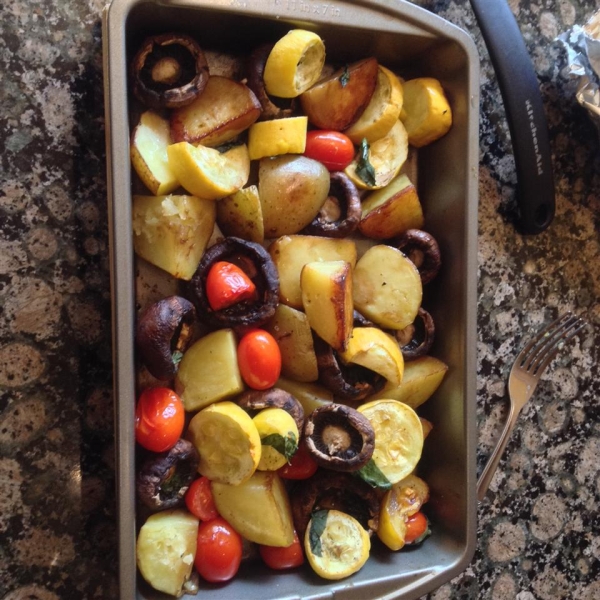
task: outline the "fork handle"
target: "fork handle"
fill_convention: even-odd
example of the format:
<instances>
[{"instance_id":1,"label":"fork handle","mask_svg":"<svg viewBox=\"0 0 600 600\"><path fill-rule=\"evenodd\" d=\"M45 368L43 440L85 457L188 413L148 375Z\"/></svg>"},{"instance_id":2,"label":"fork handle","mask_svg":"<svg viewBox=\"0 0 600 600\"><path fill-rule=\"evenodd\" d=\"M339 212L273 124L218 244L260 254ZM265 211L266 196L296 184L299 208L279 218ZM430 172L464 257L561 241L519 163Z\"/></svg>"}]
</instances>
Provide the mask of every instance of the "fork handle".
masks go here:
<instances>
[{"instance_id":1,"label":"fork handle","mask_svg":"<svg viewBox=\"0 0 600 600\"><path fill-rule=\"evenodd\" d=\"M491 481L501 459L513 429L515 425L520 411L515 410L514 406L511 406L508 418L502 433L495 448L488 461L477 483L477 497L480 502L484 500Z\"/></svg>"}]
</instances>

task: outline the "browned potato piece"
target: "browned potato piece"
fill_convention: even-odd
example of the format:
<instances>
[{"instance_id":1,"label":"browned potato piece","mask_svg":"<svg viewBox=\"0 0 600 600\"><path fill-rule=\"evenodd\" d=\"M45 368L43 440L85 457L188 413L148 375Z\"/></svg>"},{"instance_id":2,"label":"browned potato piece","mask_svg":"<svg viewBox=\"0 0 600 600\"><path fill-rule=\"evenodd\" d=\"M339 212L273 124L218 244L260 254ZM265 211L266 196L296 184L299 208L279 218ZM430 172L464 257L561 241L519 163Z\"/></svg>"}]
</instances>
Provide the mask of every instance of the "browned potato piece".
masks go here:
<instances>
[{"instance_id":1,"label":"browned potato piece","mask_svg":"<svg viewBox=\"0 0 600 600\"><path fill-rule=\"evenodd\" d=\"M262 211L257 186L251 185L217 202L217 222L221 229L226 235L238 237L261 244L264 240L264 229Z\"/></svg>"},{"instance_id":2,"label":"browned potato piece","mask_svg":"<svg viewBox=\"0 0 600 600\"><path fill-rule=\"evenodd\" d=\"M392 329L402 329L415 321L422 299L422 285L419 273L414 264L400 251L390 246L379 244L367 250L357 263L354 272L354 302L356 309L366 317L381 327Z\"/></svg>"},{"instance_id":3,"label":"browned potato piece","mask_svg":"<svg viewBox=\"0 0 600 600\"><path fill-rule=\"evenodd\" d=\"M360 232L371 238L378 239L389 239L402 233L411 228L422 229L424 222L424 218L421 204L415 187L406 174L401 174L387 186L368 195L362 202L362 216L359 226Z\"/></svg>"},{"instance_id":4,"label":"browned potato piece","mask_svg":"<svg viewBox=\"0 0 600 600\"><path fill-rule=\"evenodd\" d=\"M272 158L264 158L259 161L258 187L263 217L265 237L270 238L297 233L312 221L319 212L329 194L330 176L323 164L307 157L295 155L283 155Z\"/></svg>"},{"instance_id":5,"label":"browned potato piece","mask_svg":"<svg viewBox=\"0 0 600 600\"><path fill-rule=\"evenodd\" d=\"M349 338L352 332L353 322L352 275L352 266L347 261L325 261L323 262L311 262L305 265L301 272L301 281L302 303L312 329L325 341L336 350L342 351L347 347Z\"/></svg>"},{"instance_id":6,"label":"browned potato piece","mask_svg":"<svg viewBox=\"0 0 600 600\"><path fill-rule=\"evenodd\" d=\"M311 328L306 314L284 304L279 304L273 317L265 327L277 341L282 356L282 374L297 381L306 382L316 381L318 377L318 369L316 356L314 348Z\"/></svg>"},{"instance_id":7,"label":"browned potato piece","mask_svg":"<svg viewBox=\"0 0 600 600\"><path fill-rule=\"evenodd\" d=\"M375 399L391 398L403 402L415 409L431 397L443 380L448 369L448 365L438 359L431 356L424 356L405 363L403 379L399 386L387 383L383 389L371 398Z\"/></svg>"},{"instance_id":8,"label":"browned potato piece","mask_svg":"<svg viewBox=\"0 0 600 600\"><path fill-rule=\"evenodd\" d=\"M305 417L317 408L333 401L333 393L326 388L316 383L310 382L298 382L284 377L280 377L277 382L275 387L281 388L294 396L300 403L304 410Z\"/></svg>"},{"instance_id":9,"label":"browned potato piece","mask_svg":"<svg viewBox=\"0 0 600 600\"><path fill-rule=\"evenodd\" d=\"M297 309L303 309L300 282L300 276L303 266L309 262L318 261L343 260L354 266L357 260L356 247L353 241L349 239L338 239L301 235L281 236L270 245L269 252L278 270L280 281L280 301Z\"/></svg>"},{"instance_id":10,"label":"browned potato piece","mask_svg":"<svg viewBox=\"0 0 600 600\"><path fill-rule=\"evenodd\" d=\"M256 471L248 480L238 485L234 485L212 482L211 487L217 509L220 515L230 523L235 530L247 540L260 544L282 547L286 547L292 544L294 537L294 528L289 500L285 486L275 471Z\"/></svg>"},{"instance_id":11,"label":"browned potato piece","mask_svg":"<svg viewBox=\"0 0 600 600\"><path fill-rule=\"evenodd\" d=\"M228 78L219 76L211 76L208 81L203 91L191 104L173 111L170 122L171 136L174 142L187 141L191 143L214 147L231 140L255 122L261 114L261 107L260 103L252 91L245 85Z\"/></svg>"},{"instance_id":12,"label":"browned potato piece","mask_svg":"<svg viewBox=\"0 0 600 600\"><path fill-rule=\"evenodd\" d=\"M317 83L307 91L300 96L302 108L312 124L323 129L344 130L358 119L368 104L374 92L377 81L378 69L378 61L374 58L367 58L340 69L324 80Z\"/></svg>"},{"instance_id":13,"label":"browned potato piece","mask_svg":"<svg viewBox=\"0 0 600 600\"><path fill-rule=\"evenodd\" d=\"M180 396L187 412L197 411L219 400L231 397L242 392L244 388L237 361L237 341L234 332L229 329L222 329L210 333L198 340L186 350L181 360L175 381L175 390Z\"/></svg>"},{"instance_id":14,"label":"browned potato piece","mask_svg":"<svg viewBox=\"0 0 600 600\"><path fill-rule=\"evenodd\" d=\"M196 269L214 229L216 214L214 202L186 195L148 196L135 195L133 199L132 216L134 249L137 255L179 279L190 280Z\"/></svg>"}]
</instances>

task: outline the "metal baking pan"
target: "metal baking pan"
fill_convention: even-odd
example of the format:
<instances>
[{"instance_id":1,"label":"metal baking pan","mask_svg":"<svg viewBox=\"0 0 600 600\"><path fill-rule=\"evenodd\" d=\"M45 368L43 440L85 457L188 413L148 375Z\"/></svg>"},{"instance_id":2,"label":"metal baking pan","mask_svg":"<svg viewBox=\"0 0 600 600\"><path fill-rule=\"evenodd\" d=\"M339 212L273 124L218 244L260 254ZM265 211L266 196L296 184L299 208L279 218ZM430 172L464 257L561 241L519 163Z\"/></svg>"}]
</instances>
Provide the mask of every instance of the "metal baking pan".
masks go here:
<instances>
[{"instance_id":1,"label":"metal baking pan","mask_svg":"<svg viewBox=\"0 0 600 600\"><path fill-rule=\"evenodd\" d=\"M192 34L205 48L246 53L264 38L275 39L295 27L313 29L326 40L328 55L341 63L372 55L405 78L428 75L440 79L453 106L454 121L451 131L439 141L419 151L417 185L426 216L426 227L440 242L444 263L441 275L426 289L426 305L436 320L438 332L433 354L451 367L441 387L419 412L435 424L420 462L420 473L430 485L431 495L428 510L434 533L421 547L396 553L375 551L365 567L355 575L339 582L322 581L307 569L280 575L257 565L242 571L228 585L210 588L210 598L290 598L396 598L415 599L451 579L467 567L474 553L476 532L475 455L477 216L479 71L477 50L467 34L448 22L404 0L362 0L327 2L302 0L115 0L105 7L103 25L104 63L113 314L114 391L116 418L117 476L119 526L120 598L164 598L137 582L135 550L134 424L135 386L134 368L135 272L131 220L131 174L129 154L128 63L137 45L148 34L176 30Z\"/></svg>"}]
</instances>

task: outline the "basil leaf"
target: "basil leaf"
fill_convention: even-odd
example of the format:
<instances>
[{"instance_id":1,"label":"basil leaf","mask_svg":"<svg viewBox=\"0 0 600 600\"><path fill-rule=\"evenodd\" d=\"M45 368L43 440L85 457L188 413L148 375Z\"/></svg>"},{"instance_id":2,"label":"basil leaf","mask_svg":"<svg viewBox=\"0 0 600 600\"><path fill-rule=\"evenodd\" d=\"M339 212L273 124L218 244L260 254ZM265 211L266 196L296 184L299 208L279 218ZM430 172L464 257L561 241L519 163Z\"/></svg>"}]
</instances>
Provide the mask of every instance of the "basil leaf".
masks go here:
<instances>
[{"instance_id":1,"label":"basil leaf","mask_svg":"<svg viewBox=\"0 0 600 600\"><path fill-rule=\"evenodd\" d=\"M174 365L178 365L182 359L183 357L183 353L179 351L175 351L172 355L172 361Z\"/></svg>"},{"instance_id":2,"label":"basil leaf","mask_svg":"<svg viewBox=\"0 0 600 600\"><path fill-rule=\"evenodd\" d=\"M350 79L350 74L348 65L347 64L344 68L342 73L339 78L340 83L342 87L345 87L348 83Z\"/></svg>"},{"instance_id":3,"label":"basil leaf","mask_svg":"<svg viewBox=\"0 0 600 600\"><path fill-rule=\"evenodd\" d=\"M378 467L374 461L371 458L368 463L358 471L359 476L366 482L373 487L385 490L392 488L392 484Z\"/></svg>"},{"instance_id":4,"label":"basil leaf","mask_svg":"<svg viewBox=\"0 0 600 600\"><path fill-rule=\"evenodd\" d=\"M366 139L364 137L360 145L359 154L356 169L356 173L360 178L363 181L370 186L374 186L376 182L375 170L369 160L369 145Z\"/></svg>"},{"instance_id":5,"label":"basil leaf","mask_svg":"<svg viewBox=\"0 0 600 600\"><path fill-rule=\"evenodd\" d=\"M298 444L296 436L293 432L289 432L285 437L277 433L270 434L261 439L261 444L265 446L270 446L272 447L285 457L288 462L295 453L297 449Z\"/></svg>"},{"instance_id":6,"label":"basil leaf","mask_svg":"<svg viewBox=\"0 0 600 600\"><path fill-rule=\"evenodd\" d=\"M311 552L318 557L322 556L322 552L321 537L325 529L329 510L320 510L313 513L311 517L309 536L309 540Z\"/></svg>"}]
</instances>

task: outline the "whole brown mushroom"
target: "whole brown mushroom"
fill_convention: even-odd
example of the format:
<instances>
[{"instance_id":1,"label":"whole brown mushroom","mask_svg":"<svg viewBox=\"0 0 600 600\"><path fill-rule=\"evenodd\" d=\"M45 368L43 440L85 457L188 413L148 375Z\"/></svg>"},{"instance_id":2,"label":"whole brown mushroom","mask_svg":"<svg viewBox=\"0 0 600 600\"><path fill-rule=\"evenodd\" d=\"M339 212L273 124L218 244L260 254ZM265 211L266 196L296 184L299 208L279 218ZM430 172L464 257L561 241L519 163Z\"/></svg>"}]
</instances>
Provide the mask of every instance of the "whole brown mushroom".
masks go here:
<instances>
[{"instance_id":1,"label":"whole brown mushroom","mask_svg":"<svg viewBox=\"0 0 600 600\"><path fill-rule=\"evenodd\" d=\"M177 108L191 103L203 90L208 80L209 74L208 64L201 48L194 39L187 35L175 33L167 33L146 38L132 61L133 92L140 101L151 108Z\"/></svg>"},{"instance_id":2,"label":"whole brown mushroom","mask_svg":"<svg viewBox=\"0 0 600 600\"><path fill-rule=\"evenodd\" d=\"M413 323L404 329L395 332L395 336L398 341L404 360L407 361L413 360L427 354L433 345L435 334L435 327L433 319L430 313L421 307L418 312L417 317Z\"/></svg>"},{"instance_id":3,"label":"whole brown mushroom","mask_svg":"<svg viewBox=\"0 0 600 600\"><path fill-rule=\"evenodd\" d=\"M422 284L428 283L434 279L438 273L441 267L441 255L439 246L436 240L430 233L417 229L409 229L396 240L394 241L394 245L400 250L414 263L418 270L421 277Z\"/></svg>"},{"instance_id":4,"label":"whole brown mushroom","mask_svg":"<svg viewBox=\"0 0 600 600\"><path fill-rule=\"evenodd\" d=\"M362 212L360 198L357 188L344 172L331 172L330 177L330 187L329 196L323 207L315 218L304 230L305 234L339 238L346 237L356 230L360 221ZM339 212L339 216L332 218L328 215L330 204L335 204Z\"/></svg>"},{"instance_id":5,"label":"whole brown mushroom","mask_svg":"<svg viewBox=\"0 0 600 600\"><path fill-rule=\"evenodd\" d=\"M319 466L334 470L346 472L356 471L367 464L373 454L375 442L375 432L369 420L358 411L346 405L334 403L330 403L317 408L307 417L304 428L305 441L308 452Z\"/></svg>"},{"instance_id":6,"label":"whole brown mushroom","mask_svg":"<svg viewBox=\"0 0 600 600\"><path fill-rule=\"evenodd\" d=\"M196 319L196 312L192 303L184 298L177 296L170 296L155 303L146 308L139 316L136 327L136 343L143 362L151 374L159 380L168 380L176 374L180 358L191 340L193 324Z\"/></svg>"},{"instance_id":7,"label":"whole brown mushroom","mask_svg":"<svg viewBox=\"0 0 600 600\"><path fill-rule=\"evenodd\" d=\"M258 411L267 408L281 408L290 414L296 423L299 433L304 429L304 409L298 400L291 394L279 388L274 387L266 390L248 390L240 395L236 401L238 405L248 411Z\"/></svg>"}]
</instances>

